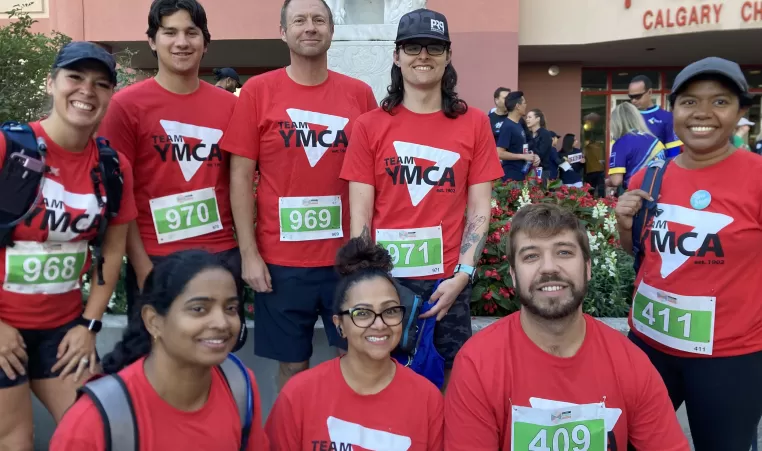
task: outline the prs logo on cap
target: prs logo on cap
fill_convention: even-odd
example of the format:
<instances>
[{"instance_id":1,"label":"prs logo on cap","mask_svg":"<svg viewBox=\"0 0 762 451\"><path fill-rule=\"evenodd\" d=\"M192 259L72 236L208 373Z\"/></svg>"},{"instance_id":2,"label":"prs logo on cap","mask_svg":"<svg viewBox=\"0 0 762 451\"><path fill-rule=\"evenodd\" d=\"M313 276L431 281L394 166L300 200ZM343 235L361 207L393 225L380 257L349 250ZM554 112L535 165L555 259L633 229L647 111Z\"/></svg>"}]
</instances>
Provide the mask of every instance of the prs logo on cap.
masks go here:
<instances>
[{"instance_id":1,"label":"prs logo on cap","mask_svg":"<svg viewBox=\"0 0 762 451\"><path fill-rule=\"evenodd\" d=\"M444 22L439 20L433 19L431 19L431 30L444 35L445 33L445 26Z\"/></svg>"}]
</instances>

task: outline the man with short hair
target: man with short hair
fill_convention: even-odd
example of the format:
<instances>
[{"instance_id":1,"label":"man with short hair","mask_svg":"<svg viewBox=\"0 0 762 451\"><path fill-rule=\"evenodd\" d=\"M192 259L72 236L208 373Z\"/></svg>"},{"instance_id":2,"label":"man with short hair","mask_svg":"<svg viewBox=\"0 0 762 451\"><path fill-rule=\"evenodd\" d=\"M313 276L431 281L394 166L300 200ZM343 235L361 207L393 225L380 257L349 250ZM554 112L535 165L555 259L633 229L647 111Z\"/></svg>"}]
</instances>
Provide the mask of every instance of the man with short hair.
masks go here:
<instances>
[{"instance_id":1,"label":"man with short hair","mask_svg":"<svg viewBox=\"0 0 762 451\"><path fill-rule=\"evenodd\" d=\"M214 69L213 71L216 81L215 86L226 90L232 93L234 93L242 87L239 76L234 69L227 67L228 68Z\"/></svg>"},{"instance_id":2,"label":"man with short hair","mask_svg":"<svg viewBox=\"0 0 762 451\"><path fill-rule=\"evenodd\" d=\"M628 95L632 104L636 106L642 115L649 129L662 143L666 150L665 154L667 159L675 158L679 154L682 143L674 131L672 113L664 110L655 104L652 99L652 93L653 83L646 75L638 75L631 80L628 90Z\"/></svg>"},{"instance_id":3,"label":"man with short hair","mask_svg":"<svg viewBox=\"0 0 762 451\"><path fill-rule=\"evenodd\" d=\"M314 327L318 317L322 317L329 343L336 348L346 348L346 343L332 325L333 297L338 279L333 267L337 250L349 238L349 209L348 184L339 175L355 121L360 115L375 108L377 104L371 88L362 81L328 70L327 56L334 30L331 11L323 0L286 0L282 6L280 32L290 51L290 65L249 79L239 93L239 100L223 141L224 148L233 154L231 165L231 202L243 265L243 278L255 291L255 354L281 362L278 383L281 388L292 375L309 368ZM257 190L255 236L253 186L255 164L259 167L260 180Z\"/></svg>"},{"instance_id":4,"label":"man with short hair","mask_svg":"<svg viewBox=\"0 0 762 451\"><path fill-rule=\"evenodd\" d=\"M536 167L540 164L540 157L529 151L526 132L521 122L527 111L527 103L522 91L513 91L506 96L505 103L508 114L501 126L497 141L497 152L504 171L503 181L523 181L529 171L524 171L525 164L529 162Z\"/></svg>"},{"instance_id":5,"label":"man with short hair","mask_svg":"<svg viewBox=\"0 0 762 451\"><path fill-rule=\"evenodd\" d=\"M508 114L505 104L505 100L507 96L512 91L508 88L498 87L494 93L494 98L495 108L491 110L488 116L490 121L492 132L496 142L502 125Z\"/></svg>"},{"instance_id":6,"label":"man with short hair","mask_svg":"<svg viewBox=\"0 0 762 451\"><path fill-rule=\"evenodd\" d=\"M512 219L507 248L509 271L521 304L521 309L486 328L470 339L457 356L445 401L445 451L543 450L570 449L625 451L629 440L638 450L689 451L689 445L681 429L661 377L643 352L621 333L582 312L582 308L591 274L590 249L586 229L572 212L552 204L536 204L520 209Z\"/></svg>"},{"instance_id":7,"label":"man with short hair","mask_svg":"<svg viewBox=\"0 0 762 451\"><path fill-rule=\"evenodd\" d=\"M130 226L127 246L128 264L125 284L130 320L141 320L133 314L139 293L146 277L158 261L175 252L192 249L201 249L217 254L229 264L237 280L239 295L243 296L243 282L240 276L241 263L233 228L229 191L229 155L219 143L236 103L236 96L199 79L199 69L211 39L203 6L195 0L153 0L148 19L148 43L158 61L158 72L156 76L125 88L114 95L99 131L111 144L128 158L133 168L138 218ZM243 305L241 301L240 312L243 320Z\"/></svg>"}]
</instances>

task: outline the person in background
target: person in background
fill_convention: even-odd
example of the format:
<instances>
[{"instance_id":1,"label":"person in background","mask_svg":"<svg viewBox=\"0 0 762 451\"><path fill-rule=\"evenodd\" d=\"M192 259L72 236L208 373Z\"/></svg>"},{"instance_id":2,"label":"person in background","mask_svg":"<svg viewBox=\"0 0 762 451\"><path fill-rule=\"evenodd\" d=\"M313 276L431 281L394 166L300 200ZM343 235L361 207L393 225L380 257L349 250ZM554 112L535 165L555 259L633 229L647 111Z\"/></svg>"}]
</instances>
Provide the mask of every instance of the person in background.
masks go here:
<instances>
[{"instance_id":1,"label":"person in background","mask_svg":"<svg viewBox=\"0 0 762 451\"><path fill-rule=\"evenodd\" d=\"M328 449L379 449L421 451L441 451L443 446L443 397L434 384L392 358L391 354L401 340L405 307L401 303L396 283L390 275L393 268L391 255L382 247L375 244L367 236L351 239L336 255L336 269L341 278L336 293L332 326L349 342L346 355L328 361L295 376L286 384L276 400L267 420L266 431L272 445L270 451L286 451Z\"/></svg>"},{"instance_id":2,"label":"person in background","mask_svg":"<svg viewBox=\"0 0 762 451\"><path fill-rule=\"evenodd\" d=\"M744 150L750 151L751 149L748 143L749 132L755 123L748 120L747 118L743 117L738 122L736 127L735 132L732 137L732 144L737 148Z\"/></svg>"},{"instance_id":3,"label":"person in background","mask_svg":"<svg viewBox=\"0 0 762 451\"><path fill-rule=\"evenodd\" d=\"M665 145L665 155L667 159L671 159L679 155L682 143L674 132L673 121L673 114L654 104L652 97L653 82L646 75L638 75L632 79L628 88L628 95L632 104L640 111L650 131Z\"/></svg>"},{"instance_id":4,"label":"person in background","mask_svg":"<svg viewBox=\"0 0 762 451\"><path fill-rule=\"evenodd\" d=\"M496 142L502 125L508 114L505 102L507 96L512 91L508 88L500 87L495 90L494 97L495 108L492 109L488 115L490 121L492 132Z\"/></svg>"},{"instance_id":5,"label":"person in background","mask_svg":"<svg viewBox=\"0 0 762 451\"><path fill-rule=\"evenodd\" d=\"M642 117L634 106L628 103L622 103L616 107L611 116L611 137L614 142L611 151L609 171L607 182L608 195L613 195L618 192L619 188L627 189L630 178L641 169L647 166L649 162L655 159L665 159L664 148L663 144L651 133Z\"/></svg>"},{"instance_id":6,"label":"person in background","mask_svg":"<svg viewBox=\"0 0 762 451\"><path fill-rule=\"evenodd\" d=\"M131 401L130 407L135 419L137 441L136 446L140 451L193 450L236 450L259 451L268 449L268 442L262 427L262 412L257 384L253 372L247 369L251 383L252 419L248 445L241 448L241 421L236 402L223 374L219 368L236 345L242 325L238 312L239 297L234 272L219 256L198 250L187 250L169 255L155 266L146 278L136 321L129 323L121 340L103 360L103 373L119 375ZM65 414L50 443L50 451L106 451L114 437L106 437L100 409L89 396L82 396Z\"/></svg>"},{"instance_id":7,"label":"person in background","mask_svg":"<svg viewBox=\"0 0 762 451\"><path fill-rule=\"evenodd\" d=\"M753 152L757 154L762 155L762 133L761 133L757 135L756 140L754 147Z\"/></svg>"},{"instance_id":8,"label":"person in background","mask_svg":"<svg viewBox=\"0 0 762 451\"><path fill-rule=\"evenodd\" d=\"M450 385L445 397L445 451L576 450L626 450L628 441L640 451L689 451L689 445L672 408L664 384L648 358L622 334L583 312L582 306L592 274L588 232L574 213L563 207L550 204L535 204L521 208L512 219L506 250L510 270L501 276L512 279L521 305L520 310L492 324L471 338L457 356Z\"/></svg>"},{"instance_id":9,"label":"person in background","mask_svg":"<svg viewBox=\"0 0 762 451\"><path fill-rule=\"evenodd\" d=\"M540 164L539 156L529 153L527 134L520 121L526 115L527 103L522 91L514 91L506 96L506 108L509 113L501 127L497 142L497 152L504 172L503 181L523 181L528 173L523 170L526 163L530 162L535 167Z\"/></svg>"},{"instance_id":10,"label":"person in background","mask_svg":"<svg viewBox=\"0 0 762 451\"><path fill-rule=\"evenodd\" d=\"M585 162L585 157L581 150L577 147L578 143L574 134L566 134L563 139L562 143L562 147L558 154L562 162L559 164L561 180L565 186L571 186L579 188L583 188L583 170Z\"/></svg>"},{"instance_id":11,"label":"person in background","mask_svg":"<svg viewBox=\"0 0 762 451\"><path fill-rule=\"evenodd\" d=\"M551 138L550 155L547 162L548 166L543 171L543 178L547 178L548 183L558 179L559 175L559 166L563 161L558 154L558 148L557 148L560 136L555 131L549 131Z\"/></svg>"},{"instance_id":12,"label":"person in background","mask_svg":"<svg viewBox=\"0 0 762 451\"><path fill-rule=\"evenodd\" d=\"M642 188L645 171L638 172L630 181L630 191L619 197L616 207L617 226L623 250L633 252L633 238L648 234L637 257L640 261L629 319L630 339L646 353L664 380L675 410L685 404L695 451L749 451L762 414L762 304L758 294L762 289L762 278L756 276L762 271L762 210L759 203L762 198L762 158L749 152L740 151L729 143L737 124L755 100L742 70L735 62L711 56L690 64L677 75L669 99L674 115L676 132L684 144L683 152L669 164L664 172L654 217L642 230L633 231L633 218L641 209L643 200L654 201Z\"/></svg>"},{"instance_id":13,"label":"person in background","mask_svg":"<svg viewBox=\"0 0 762 451\"><path fill-rule=\"evenodd\" d=\"M288 46L290 62L288 66L250 78L243 87L222 144L232 154L230 194L236 233L240 245L244 279L254 290L255 329L254 351L257 356L279 361L278 385L279 389L293 375L308 368L313 351L313 338L316 321L321 316L325 325L331 322L333 297L338 279L333 267L336 253L349 236L349 184L338 177L351 140L356 119L378 106L371 87L365 82L328 69L328 53L334 34L333 14L324 0L284 0L280 16L280 37ZM330 345L338 352L347 345L332 327L323 329ZM256 203L252 195L255 170L257 166L260 174Z\"/></svg>"},{"instance_id":14,"label":"person in background","mask_svg":"<svg viewBox=\"0 0 762 451\"><path fill-rule=\"evenodd\" d=\"M540 157L541 162L538 168L542 173L541 176L544 181L549 180L551 174L549 172L555 166L557 174L557 165L561 162L555 161L551 162L552 154L553 140L550 130L548 132L545 117L541 110L537 109L532 109L526 116L526 123L530 132L529 143L529 151Z\"/></svg>"},{"instance_id":15,"label":"person in background","mask_svg":"<svg viewBox=\"0 0 762 451\"><path fill-rule=\"evenodd\" d=\"M96 341L102 326L101 321L120 276L129 222L136 217L130 161L118 153L123 183L118 215L111 218L97 183L106 182L94 172L99 165L99 149L92 135L110 106L117 80L116 62L111 54L91 42L75 41L63 46L56 56L44 87L53 102L48 118L28 124L37 141L46 144L42 165L49 168L32 192L40 195L22 207L26 214L13 220L22 220L9 232L12 245L2 244L0 250L0 451L31 451L34 445L33 392L57 423L76 399L76 390L99 369ZM0 132L0 168L2 172L4 196L17 187L7 185L28 175L19 161L6 155L6 149L18 149L6 142L5 134ZM89 242L98 236L99 224L107 227L102 245L103 265L93 265ZM81 289L82 277L88 272L93 280L85 307ZM104 283L97 284L100 274Z\"/></svg>"},{"instance_id":16,"label":"person in background","mask_svg":"<svg viewBox=\"0 0 762 451\"><path fill-rule=\"evenodd\" d=\"M219 69L215 68L213 71L216 82L215 86L226 90L232 93L234 93L242 87L239 76L235 70L231 68L223 68Z\"/></svg>"}]
</instances>

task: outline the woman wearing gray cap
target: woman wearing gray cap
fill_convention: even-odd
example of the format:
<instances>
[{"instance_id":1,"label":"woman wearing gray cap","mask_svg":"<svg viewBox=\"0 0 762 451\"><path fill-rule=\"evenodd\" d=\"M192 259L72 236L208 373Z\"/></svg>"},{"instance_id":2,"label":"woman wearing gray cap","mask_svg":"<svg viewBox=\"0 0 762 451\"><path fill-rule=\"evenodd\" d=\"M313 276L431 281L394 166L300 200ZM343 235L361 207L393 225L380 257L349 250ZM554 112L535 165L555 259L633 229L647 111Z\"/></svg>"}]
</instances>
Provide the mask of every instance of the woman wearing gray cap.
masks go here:
<instances>
[{"instance_id":1,"label":"woman wearing gray cap","mask_svg":"<svg viewBox=\"0 0 762 451\"><path fill-rule=\"evenodd\" d=\"M75 399L77 388L97 370L96 335L101 328L101 321L119 277L126 243L127 225L136 215L132 186L131 169L123 157L109 148L107 142L92 138L109 105L117 80L114 59L107 51L90 42L71 42L58 53L45 87L54 102L49 116L42 121L4 126L0 135L0 290L0 450L33 450L32 391L58 422ZM94 256L92 287L83 311L80 279L90 268Z\"/></svg>"},{"instance_id":2,"label":"woman wearing gray cap","mask_svg":"<svg viewBox=\"0 0 762 451\"><path fill-rule=\"evenodd\" d=\"M684 151L661 171L661 188L658 195L650 196L652 183L644 183L645 171L638 172L629 183L632 190L621 196L616 211L621 241L624 249L643 249L634 252L639 266L630 319L630 338L644 350L661 374L676 410L685 401L695 450L747 451L751 446L762 411L762 306L758 294L762 289L762 278L756 277L762 268L758 255L762 252L762 178L762 159L750 152L740 151L729 142L737 124L752 103L747 82L739 65L713 56L687 66L677 77L669 99L673 109L675 132L684 144ZM641 207L644 203L653 217L639 230Z\"/></svg>"}]
</instances>

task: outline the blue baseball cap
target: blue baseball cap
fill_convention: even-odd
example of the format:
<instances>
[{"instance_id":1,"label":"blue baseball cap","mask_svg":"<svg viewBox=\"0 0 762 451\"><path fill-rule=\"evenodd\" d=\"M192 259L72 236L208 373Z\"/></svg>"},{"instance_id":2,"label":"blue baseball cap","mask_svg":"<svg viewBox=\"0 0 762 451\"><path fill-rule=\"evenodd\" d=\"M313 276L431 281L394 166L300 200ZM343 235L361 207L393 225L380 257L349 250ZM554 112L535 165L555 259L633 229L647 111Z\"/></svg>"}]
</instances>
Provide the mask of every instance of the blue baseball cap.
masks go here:
<instances>
[{"instance_id":1,"label":"blue baseball cap","mask_svg":"<svg viewBox=\"0 0 762 451\"><path fill-rule=\"evenodd\" d=\"M235 70L229 67L225 67L227 68L215 69L213 71L217 81L221 80L225 78L232 78L237 84L237 88L241 88L242 86L239 76Z\"/></svg>"},{"instance_id":2,"label":"blue baseball cap","mask_svg":"<svg viewBox=\"0 0 762 451\"><path fill-rule=\"evenodd\" d=\"M53 65L53 69L70 67L75 64L87 60L91 60L96 61L104 65L107 70L111 82L115 85L117 84L116 62L113 56L103 48L91 42L85 41L73 41L63 46L57 55Z\"/></svg>"}]
</instances>

